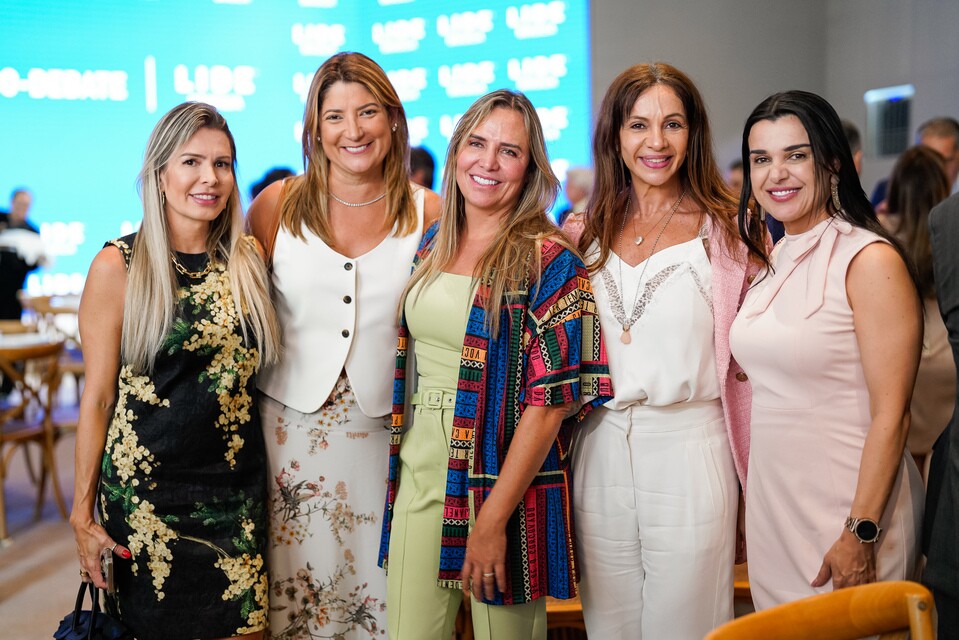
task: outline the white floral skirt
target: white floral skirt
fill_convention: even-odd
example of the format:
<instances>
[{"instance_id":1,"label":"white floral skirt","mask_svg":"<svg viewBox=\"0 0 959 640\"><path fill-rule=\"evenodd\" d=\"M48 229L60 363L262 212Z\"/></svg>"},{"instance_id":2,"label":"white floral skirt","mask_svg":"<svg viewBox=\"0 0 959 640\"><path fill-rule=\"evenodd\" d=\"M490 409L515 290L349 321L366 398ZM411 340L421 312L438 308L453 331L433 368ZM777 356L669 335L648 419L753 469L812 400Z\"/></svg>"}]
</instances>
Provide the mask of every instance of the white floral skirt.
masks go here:
<instances>
[{"instance_id":1,"label":"white floral skirt","mask_svg":"<svg viewBox=\"0 0 959 640\"><path fill-rule=\"evenodd\" d=\"M389 417L370 418L360 411L346 375L342 374L327 402L317 412L305 415L263 395L261 408L270 472L270 543L268 547L268 565L270 576L270 635L277 639L341 638L346 639L386 638L386 573L376 565L387 485L389 441Z\"/></svg>"}]
</instances>

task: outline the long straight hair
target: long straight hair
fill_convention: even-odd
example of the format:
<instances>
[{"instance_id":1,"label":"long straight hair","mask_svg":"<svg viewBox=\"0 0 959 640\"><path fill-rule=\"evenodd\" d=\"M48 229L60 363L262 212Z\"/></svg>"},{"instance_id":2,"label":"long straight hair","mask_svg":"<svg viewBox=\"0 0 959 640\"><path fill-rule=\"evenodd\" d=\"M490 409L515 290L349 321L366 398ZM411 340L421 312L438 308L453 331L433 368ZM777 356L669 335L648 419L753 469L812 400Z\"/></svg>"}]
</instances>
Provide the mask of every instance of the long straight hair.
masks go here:
<instances>
[{"instance_id":1,"label":"long straight hair","mask_svg":"<svg viewBox=\"0 0 959 640\"><path fill-rule=\"evenodd\" d=\"M173 322L178 302L178 283L171 259L173 253L160 183L167 166L178 150L203 128L225 132L230 144L234 185L222 212L211 222L206 244L210 260L226 263L233 302L245 341L252 330L261 353L260 364L274 362L279 352L279 330L270 298L268 281L263 261L254 243L243 236L244 224L236 178L236 144L225 120L213 106L188 101L172 109L160 119L149 138L138 182L143 204L143 220L133 245L126 286L121 341L121 358L139 371L150 371Z\"/></svg>"},{"instance_id":2,"label":"long straight hair","mask_svg":"<svg viewBox=\"0 0 959 640\"><path fill-rule=\"evenodd\" d=\"M919 287L914 264L904 251L902 246L879 222L868 198L862 188L849 145L844 133L841 120L832 105L818 94L800 90L792 90L774 94L766 98L754 109L745 122L742 139L743 182L738 213L738 223L741 239L753 250L758 250L756 229L765 229L758 206L751 212L748 203L753 191L751 179L749 148L749 135L754 125L763 120L775 121L788 115L797 116L808 136L816 169L815 199L830 215L842 219L855 226L873 232L889 242L899 252L907 266L914 283ZM838 211L831 200L831 183L835 177L840 205ZM768 259L763 257L766 269L772 269Z\"/></svg>"},{"instance_id":3,"label":"long straight hair","mask_svg":"<svg viewBox=\"0 0 959 640\"><path fill-rule=\"evenodd\" d=\"M738 239L735 223L736 200L726 185L714 157L709 121L704 102L696 86L686 74L666 63L657 62L631 66L614 79L603 98L593 138L593 158L595 169L595 184L585 216L585 228L579 242L579 248L585 254L593 241L598 240L599 256L586 265L592 273L603 267L618 236L631 187L631 173L622 158L620 136L623 125L637 99L647 90L657 85L670 88L683 104L689 128L686 159L679 169L680 182L691 200L698 204L720 229L727 251Z\"/></svg>"},{"instance_id":4,"label":"long straight hair","mask_svg":"<svg viewBox=\"0 0 959 640\"><path fill-rule=\"evenodd\" d=\"M569 247L546 213L555 200L559 185L548 159L542 127L534 107L524 94L514 91L501 89L480 97L459 119L451 138L446 159L443 183L444 199L439 228L433 240L432 251L411 277L401 298L400 314L406 297L419 281L431 282L457 257L466 220L465 199L456 180L457 159L470 134L497 109L510 110L521 114L525 126L530 159L526 171L523 187L514 209L502 222L501 229L479 260L473 274L489 291L485 301L486 327L492 337L497 337L500 329L500 305L529 280L531 288L538 283L541 271L541 257L539 249L544 238L553 238Z\"/></svg>"},{"instance_id":5,"label":"long straight hair","mask_svg":"<svg viewBox=\"0 0 959 640\"><path fill-rule=\"evenodd\" d=\"M308 92L303 122L302 143L304 174L288 181L287 194L281 207L281 225L294 236L303 239L303 226L331 247L335 246L329 214L328 198L329 190L329 162L320 139L322 105L329 88L337 82L358 83L370 92L376 101L384 107L391 122L391 144L383 163L388 222L396 227L396 236L404 236L416 230L417 218L409 176L409 136L405 111L395 89L381 67L366 55L354 52L341 52L326 60L315 73Z\"/></svg>"},{"instance_id":6,"label":"long straight hair","mask_svg":"<svg viewBox=\"0 0 959 640\"><path fill-rule=\"evenodd\" d=\"M890 214L898 214L900 222L896 235L902 242L904 249L915 263L920 293L925 298L935 298L935 288L932 249L928 226L929 213L937 204L949 196L950 186L942 156L935 151L920 145L906 150L899 158L890 177L887 201Z\"/></svg>"}]
</instances>

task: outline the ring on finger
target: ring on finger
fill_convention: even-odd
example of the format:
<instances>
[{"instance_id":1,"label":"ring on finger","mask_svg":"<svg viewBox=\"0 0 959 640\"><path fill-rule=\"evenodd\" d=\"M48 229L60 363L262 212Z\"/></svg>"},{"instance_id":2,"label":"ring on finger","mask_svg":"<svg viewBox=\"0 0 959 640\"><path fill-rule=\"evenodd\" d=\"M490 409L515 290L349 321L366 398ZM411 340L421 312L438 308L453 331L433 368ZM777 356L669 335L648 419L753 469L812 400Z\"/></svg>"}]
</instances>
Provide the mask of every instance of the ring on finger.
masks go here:
<instances>
[{"instance_id":1,"label":"ring on finger","mask_svg":"<svg viewBox=\"0 0 959 640\"><path fill-rule=\"evenodd\" d=\"M115 542L110 549L111 553L115 552L115 550L118 545L119 544Z\"/></svg>"},{"instance_id":2,"label":"ring on finger","mask_svg":"<svg viewBox=\"0 0 959 640\"><path fill-rule=\"evenodd\" d=\"M81 578L87 578L90 576L89 572L83 569L82 568L79 572Z\"/></svg>"},{"instance_id":3,"label":"ring on finger","mask_svg":"<svg viewBox=\"0 0 959 640\"><path fill-rule=\"evenodd\" d=\"M495 577L495 573L491 572L489 573L485 573L485 571L482 575L482 576L484 580L492 579Z\"/></svg>"}]
</instances>

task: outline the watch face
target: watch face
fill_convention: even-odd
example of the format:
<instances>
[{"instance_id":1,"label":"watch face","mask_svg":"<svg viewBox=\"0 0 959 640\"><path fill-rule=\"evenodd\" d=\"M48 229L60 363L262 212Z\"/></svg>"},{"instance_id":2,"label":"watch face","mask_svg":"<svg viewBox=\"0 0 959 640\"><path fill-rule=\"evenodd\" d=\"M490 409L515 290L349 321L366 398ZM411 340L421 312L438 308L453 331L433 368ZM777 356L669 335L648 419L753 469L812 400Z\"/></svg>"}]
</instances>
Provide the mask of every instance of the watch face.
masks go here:
<instances>
[{"instance_id":1,"label":"watch face","mask_svg":"<svg viewBox=\"0 0 959 640\"><path fill-rule=\"evenodd\" d=\"M879 529L877 524L868 520L861 520L856 526L855 535L861 540L867 542L873 541L878 537Z\"/></svg>"}]
</instances>

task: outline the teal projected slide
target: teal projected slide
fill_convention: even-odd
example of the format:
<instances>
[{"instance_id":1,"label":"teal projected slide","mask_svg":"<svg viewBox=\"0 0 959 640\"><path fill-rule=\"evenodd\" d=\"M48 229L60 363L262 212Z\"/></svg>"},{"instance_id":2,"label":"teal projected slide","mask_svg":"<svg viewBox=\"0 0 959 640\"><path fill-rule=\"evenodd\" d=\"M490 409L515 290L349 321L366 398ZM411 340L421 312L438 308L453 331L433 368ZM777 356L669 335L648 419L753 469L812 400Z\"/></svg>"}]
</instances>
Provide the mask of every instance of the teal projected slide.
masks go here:
<instances>
[{"instance_id":1,"label":"teal projected slide","mask_svg":"<svg viewBox=\"0 0 959 640\"><path fill-rule=\"evenodd\" d=\"M563 179L567 168L589 163L590 111L588 0L525 2L514 0L93 0L86 1L0 0L0 209L7 210L12 189L26 186L35 196L30 218L40 229L52 265L32 274L26 286L33 295L79 293L89 263L105 241L136 229L142 213L135 182L148 135L162 113L186 99L214 103L225 114L238 144L239 188L247 199L250 187L275 165L301 171L300 132L305 97L315 69L329 56L342 50L367 53L387 71L406 107L412 144L427 146L441 165L456 118L480 95L503 86L526 92L540 112L555 172Z\"/></svg>"}]
</instances>

